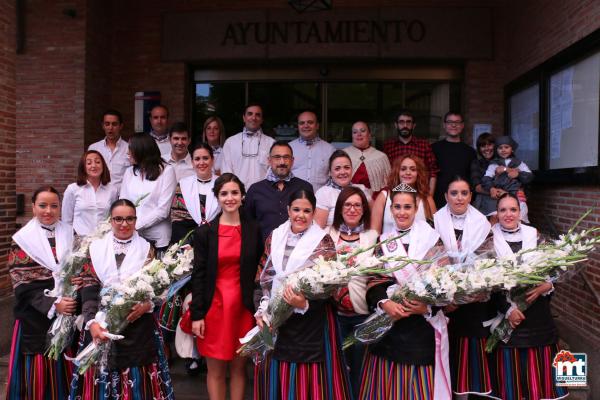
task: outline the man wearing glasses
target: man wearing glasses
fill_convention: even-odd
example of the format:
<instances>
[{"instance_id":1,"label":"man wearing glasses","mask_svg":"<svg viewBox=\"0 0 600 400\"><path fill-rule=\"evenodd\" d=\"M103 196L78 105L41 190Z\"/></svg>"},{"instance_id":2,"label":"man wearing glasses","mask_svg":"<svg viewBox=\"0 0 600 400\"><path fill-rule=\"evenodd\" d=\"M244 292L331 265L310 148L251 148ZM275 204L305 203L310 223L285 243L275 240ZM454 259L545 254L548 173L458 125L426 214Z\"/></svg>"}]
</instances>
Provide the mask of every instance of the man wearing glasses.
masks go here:
<instances>
[{"instance_id":1,"label":"man wearing glasses","mask_svg":"<svg viewBox=\"0 0 600 400\"><path fill-rule=\"evenodd\" d=\"M245 199L244 210L259 223L263 241L277 227L288 219L287 207L289 196L296 191L302 189L312 192L312 187L310 183L302 179L295 177L291 171L294 163L293 151L290 145L284 141L275 141L271 147L269 154L269 169L266 178L252 185L248 190Z\"/></svg>"},{"instance_id":2,"label":"man wearing glasses","mask_svg":"<svg viewBox=\"0 0 600 400\"><path fill-rule=\"evenodd\" d=\"M386 140L383 147L383 152L387 155L392 166L397 158L408 154L416 156L422 159L426 166L429 173L429 180L430 192L433 193L436 186L436 178L439 170L437 162L431 146L428 140L415 137L413 134L416 124L414 115L408 110L402 110L396 114L395 123L394 121L399 137Z\"/></svg>"},{"instance_id":3,"label":"man wearing glasses","mask_svg":"<svg viewBox=\"0 0 600 400\"><path fill-rule=\"evenodd\" d=\"M289 143L296 157L292 170L294 175L311 183L315 192L327 182L329 169L328 162L329 158L335 149L331 144L319 138L319 123L316 114L311 111L305 111L297 116L299 137Z\"/></svg>"},{"instance_id":4,"label":"man wearing glasses","mask_svg":"<svg viewBox=\"0 0 600 400\"><path fill-rule=\"evenodd\" d=\"M264 134L261 128L263 121L263 114L262 107L257 104L248 104L245 109L243 116L244 126L243 131L227 139L223 146L222 173L229 172L234 174L248 187L264 178L267 172L268 166L268 154L274 139Z\"/></svg>"},{"instance_id":5,"label":"man wearing glasses","mask_svg":"<svg viewBox=\"0 0 600 400\"><path fill-rule=\"evenodd\" d=\"M470 146L461 141L461 135L464 129L464 118L460 112L449 111L444 117L444 126L446 137L431 145L440 169L438 176L438 181L434 195L434 199L438 210L446 204L444 194L450 181L458 175L466 179L470 178L470 167L472 162L477 156L475 150Z\"/></svg>"}]
</instances>

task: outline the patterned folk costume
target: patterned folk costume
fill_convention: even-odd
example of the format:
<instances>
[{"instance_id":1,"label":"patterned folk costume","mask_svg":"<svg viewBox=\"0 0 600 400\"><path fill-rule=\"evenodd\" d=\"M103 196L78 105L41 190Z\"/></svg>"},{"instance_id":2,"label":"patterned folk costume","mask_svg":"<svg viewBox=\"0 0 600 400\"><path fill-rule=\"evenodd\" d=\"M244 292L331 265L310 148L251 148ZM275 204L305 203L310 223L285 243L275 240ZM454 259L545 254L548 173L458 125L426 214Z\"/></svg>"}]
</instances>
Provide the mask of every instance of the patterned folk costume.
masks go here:
<instances>
[{"instance_id":1,"label":"patterned folk costume","mask_svg":"<svg viewBox=\"0 0 600 400\"><path fill-rule=\"evenodd\" d=\"M443 371L444 363L437 361L448 356L443 354L443 348L436 347L436 336L445 330L446 320L441 313L433 317L429 315L411 315L396 321L389 332L379 341L368 346L364 364L359 399L364 400L425 400L434 399L436 391L449 394L449 382ZM430 251L438 245L439 235L425 221L414 221L409 231L399 238L387 243L381 247L381 253L386 256L406 256L418 260L427 258ZM407 282L416 269L413 265L409 265L388 276L374 277L368 282L367 301L371 309L376 310L380 308L380 304L388 299L387 288L396 283ZM395 231L380 236L381 242L399 234ZM436 324L441 319L441 326Z\"/></svg>"},{"instance_id":2,"label":"patterned folk costume","mask_svg":"<svg viewBox=\"0 0 600 400\"><path fill-rule=\"evenodd\" d=\"M130 399L134 400L155 399L173 399L173 390L167 362L163 350L163 345L158 326L151 313L146 313L126 327L121 334L125 339L112 342L109 354L107 370L103 372L94 367L90 367L83 376L74 373L71 388L70 399ZM141 269L146 261L153 258L153 252L149 243L135 232L129 240L118 240L111 232L101 239L95 240L90 246L90 263L85 266L82 275L84 282L82 289L82 310L87 328L91 324L100 304L100 291L102 287L120 283ZM91 334L87 331L82 346L86 345L91 340Z\"/></svg>"},{"instance_id":3,"label":"patterned folk costume","mask_svg":"<svg viewBox=\"0 0 600 400\"><path fill-rule=\"evenodd\" d=\"M550 307L550 298L547 294L537 298L523 313L526 319L516 327L507 343L500 343L490 357L493 370L492 382L493 386L492 397L504 400L516 400L525 398L529 400L552 399L560 399L568 396L568 391L563 387L557 387L554 382L552 362L558 350L558 334L552 318ZM522 224L515 230L509 232L504 230L499 223L492 228L494 245L497 255L501 257L511 255L523 249L535 248L539 242L537 230L532 227ZM505 296L495 296L496 309L507 316L511 312L510 305Z\"/></svg>"},{"instance_id":4,"label":"patterned folk costume","mask_svg":"<svg viewBox=\"0 0 600 400\"><path fill-rule=\"evenodd\" d=\"M327 300L308 300L308 309L298 310L279 328L274 351L260 364L255 366L254 383L254 400L308 399L315 400L342 400L351 399L350 387L342 351L338 328L331 306ZM259 266L262 271L261 282L264 294L259 312L264 309L272 292L276 291L281 283L279 278L298 270L317 257L322 256L327 260L336 259L336 251L331 237L315 223L303 233L293 234L289 220L273 231L265 243L265 252Z\"/></svg>"},{"instance_id":5,"label":"patterned folk costume","mask_svg":"<svg viewBox=\"0 0 600 400\"><path fill-rule=\"evenodd\" d=\"M10 354L6 400L36 400L40 399L61 400L66 398L69 388L69 380L72 372L71 365L62 357L55 361L44 356L46 348L46 335L54 317L57 298L46 296L44 292L55 288L55 278L59 272L60 262L68 253L72 244L72 228L67 224L59 221L51 226L44 226L35 217L13 236L14 242L11 246L8 259L8 268L15 295L15 321Z\"/></svg>"},{"instance_id":6,"label":"patterned folk costume","mask_svg":"<svg viewBox=\"0 0 600 400\"><path fill-rule=\"evenodd\" d=\"M496 315L490 302L475 302L461 305L454 311L446 314L449 318L450 358L453 391L458 394L464 394L468 393L480 395L488 394L492 391L489 360L485 351L486 338L490 335L489 328L483 327L483 322L490 320ZM459 255L453 260L454 255L460 254L464 255L483 252L491 247L490 232L490 225L485 216L470 204L463 215L453 215L448 204L434 214L435 228L439 233L452 262L461 262Z\"/></svg>"}]
</instances>

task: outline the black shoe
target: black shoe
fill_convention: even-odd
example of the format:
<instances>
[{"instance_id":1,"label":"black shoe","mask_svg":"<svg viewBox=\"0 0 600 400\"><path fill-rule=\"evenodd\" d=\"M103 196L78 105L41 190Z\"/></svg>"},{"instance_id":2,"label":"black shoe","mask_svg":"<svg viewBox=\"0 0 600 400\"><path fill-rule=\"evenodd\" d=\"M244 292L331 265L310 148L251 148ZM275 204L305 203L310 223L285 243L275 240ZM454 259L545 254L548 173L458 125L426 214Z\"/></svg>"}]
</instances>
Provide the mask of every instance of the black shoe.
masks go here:
<instances>
[{"instance_id":1,"label":"black shoe","mask_svg":"<svg viewBox=\"0 0 600 400\"><path fill-rule=\"evenodd\" d=\"M192 359L187 362L186 363L186 371L189 376L196 376L201 372L202 368L202 360L198 359Z\"/></svg>"}]
</instances>

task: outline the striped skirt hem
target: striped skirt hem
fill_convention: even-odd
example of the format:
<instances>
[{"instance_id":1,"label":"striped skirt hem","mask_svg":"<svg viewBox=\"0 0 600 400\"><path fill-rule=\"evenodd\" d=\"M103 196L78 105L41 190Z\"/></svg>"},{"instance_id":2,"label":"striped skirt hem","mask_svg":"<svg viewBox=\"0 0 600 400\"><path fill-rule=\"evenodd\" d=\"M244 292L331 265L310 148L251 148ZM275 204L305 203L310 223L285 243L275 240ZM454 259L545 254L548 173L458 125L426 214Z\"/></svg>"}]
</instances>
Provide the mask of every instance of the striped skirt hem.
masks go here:
<instances>
[{"instance_id":1,"label":"striped skirt hem","mask_svg":"<svg viewBox=\"0 0 600 400\"><path fill-rule=\"evenodd\" d=\"M434 365L410 365L397 363L374 355L367 351L363 365L363 370L359 395L359 399L364 400L429 400L433 399L434 391Z\"/></svg>"},{"instance_id":2,"label":"striped skirt hem","mask_svg":"<svg viewBox=\"0 0 600 400\"><path fill-rule=\"evenodd\" d=\"M254 399L261 400L351 400L349 380L341 347L341 342L336 320L332 312L328 309L325 327L325 361L312 363L300 363L277 360L268 355L263 362L255 367L254 374Z\"/></svg>"},{"instance_id":3,"label":"striped skirt hem","mask_svg":"<svg viewBox=\"0 0 600 400\"><path fill-rule=\"evenodd\" d=\"M67 397L69 390L69 381L72 374L72 364L61 357L56 361L41 354L21 354L21 323L17 319L14 326L9 363L8 380L6 395L6 400L63 400Z\"/></svg>"},{"instance_id":4,"label":"striped skirt hem","mask_svg":"<svg viewBox=\"0 0 600 400\"><path fill-rule=\"evenodd\" d=\"M554 344L545 346L525 348L519 348L499 347L492 355L492 362L495 368L494 385L492 396L507 400L516 400L526 398L530 400L550 400L561 399L568 396L568 390L563 387L557 387L554 382L552 362L558 350L558 346Z\"/></svg>"},{"instance_id":5,"label":"striped skirt hem","mask_svg":"<svg viewBox=\"0 0 600 400\"><path fill-rule=\"evenodd\" d=\"M483 395L490 394L492 390L491 376L489 362L489 357L485 350L486 338L464 337L457 337L452 340L450 347L450 354L452 385L453 393L460 394L472 394Z\"/></svg>"}]
</instances>

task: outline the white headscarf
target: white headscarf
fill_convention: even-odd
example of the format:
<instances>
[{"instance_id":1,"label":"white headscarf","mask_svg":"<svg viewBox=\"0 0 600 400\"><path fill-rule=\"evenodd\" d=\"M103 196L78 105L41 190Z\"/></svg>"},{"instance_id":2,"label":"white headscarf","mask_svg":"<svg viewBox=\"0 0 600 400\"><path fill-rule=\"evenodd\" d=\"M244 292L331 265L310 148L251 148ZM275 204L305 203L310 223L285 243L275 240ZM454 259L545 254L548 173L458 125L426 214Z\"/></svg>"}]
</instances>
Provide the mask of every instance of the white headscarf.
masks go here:
<instances>
[{"instance_id":1,"label":"white headscarf","mask_svg":"<svg viewBox=\"0 0 600 400\"><path fill-rule=\"evenodd\" d=\"M490 231L491 226L485 216L469 204L466 213L461 242L462 252L471 253L478 249L487 237ZM434 223L436 231L438 232L447 251L459 251L455 234L449 205L446 205L434 214Z\"/></svg>"}]
</instances>

